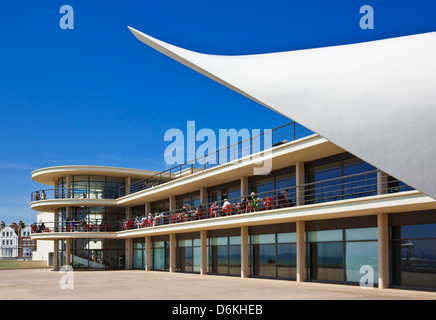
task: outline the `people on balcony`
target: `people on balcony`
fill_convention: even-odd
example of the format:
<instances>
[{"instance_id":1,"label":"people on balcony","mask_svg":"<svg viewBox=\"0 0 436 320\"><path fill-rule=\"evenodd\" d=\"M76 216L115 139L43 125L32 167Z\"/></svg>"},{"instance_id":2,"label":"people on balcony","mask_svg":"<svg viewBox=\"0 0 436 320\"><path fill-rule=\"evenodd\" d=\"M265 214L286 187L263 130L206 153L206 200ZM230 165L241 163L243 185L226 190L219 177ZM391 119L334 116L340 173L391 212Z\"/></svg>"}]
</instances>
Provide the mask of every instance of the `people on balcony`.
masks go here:
<instances>
[{"instance_id":1,"label":"people on balcony","mask_svg":"<svg viewBox=\"0 0 436 320\"><path fill-rule=\"evenodd\" d=\"M288 197L289 189L284 189L277 192L272 192L266 195L263 199L253 192L248 196L242 197L240 202L231 203L227 198L223 200L221 206L218 201L214 201L211 205L198 205L197 207L185 205L181 208L170 212L164 215L164 213L150 213L141 216L137 215L135 218L125 219L117 224L119 225L114 230L112 225L108 225L103 221L100 225L89 223L84 220L77 221L73 220L63 225L69 231L86 231L90 232L97 231L112 231L136 229L190 221L239 214L249 213L264 210L264 211L293 206L293 201ZM32 229L33 232L47 232L51 231L42 224L36 230Z\"/></svg>"}]
</instances>

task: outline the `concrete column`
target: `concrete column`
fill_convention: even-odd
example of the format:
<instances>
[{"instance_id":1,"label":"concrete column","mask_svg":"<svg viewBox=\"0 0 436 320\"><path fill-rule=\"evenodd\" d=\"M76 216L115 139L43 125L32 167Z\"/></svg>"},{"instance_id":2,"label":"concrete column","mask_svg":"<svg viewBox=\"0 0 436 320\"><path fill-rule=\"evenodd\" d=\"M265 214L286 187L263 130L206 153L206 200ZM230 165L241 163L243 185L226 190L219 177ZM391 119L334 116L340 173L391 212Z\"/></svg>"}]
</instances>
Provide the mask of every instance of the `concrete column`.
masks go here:
<instances>
[{"instance_id":1,"label":"concrete column","mask_svg":"<svg viewBox=\"0 0 436 320\"><path fill-rule=\"evenodd\" d=\"M72 195L71 190L71 175L66 175L66 189L67 187L66 194L67 198L71 198Z\"/></svg>"},{"instance_id":2,"label":"concrete column","mask_svg":"<svg viewBox=\"0 0 436 320\"><path fill-rule=\"evenodd\" d=\"M151 269L151 238L150 236L146 236L145 239L145 245L146 253L145 251L146 256L145 265L145 269L146 271L150 271Z\"/></svg>"},{"instance_id":3,"label":"concrete column","mask_svg":"<svg viewBox=\"0 0 436 320\"><path fill-rule=\"evenodd\" d=\"M241 184L241 197L247 196L248 194L248 177L245 176L240 178Z\"/></svg>"},{"instance_id":4,"label":"concrete column","mask_svg":"<svg viewBox=\"0 0 436 320\"><path fill-rule=\"evenodd\" d=\"M205 187L201 187L200 190L200 203L203 205L207 203L207 188Z\"/></svg>"},{"instance_id":5,"label":"concrete column","mask_svg":"<svg viewBox=\"0 0 436 320\"><path fill-rule=\"evenodd\" d=\"M58 220L57 223L56 225L59 229L57 230L62 231L68 231L68 223L64 224L61 225ZM71 215L71 208L70 206L66 206L66 221L70 221L72 220ZM58 219L58 217L55 218L57 221ZM58 216L56 214L54 215Z\"/></svg>"},{"instance_id":6,"label":"concrete column","mask_svg":"<svg viewBox=\"0 0 436 320\"><path fill-rule=\"evenodd\" d=\"M132 240L131 238L127 238L126 240L125 238L125 269L127 270L131 270L133 266L132 265Z\"/></svg>"},{"instance_id":7,"label":"concrete column","mask_svg":"<svg viewBox=\"0 0 436 320\"><path fill-rule=\"evenodd\" d=\"M66 252L65 265L69 266L70 264L71 266L71 240L70 238L66 238Z\"/></svg>"},{"instance_id":8,"label":"concrete column","mask_svg":"<svg viewBox=\"0 0 436 320\"><path fill-rule=\"evenodd\" d=\"M298 187L305 184L305 177L304 162L297 162L295 167L296 171L296 204L297 206L305 204L304 203L305 198L304 191L305 193L304 187Z\"/></svg>"},{"instance_id":9,"label":"concrete column","mask_svg":"<svg viewBox=\"0 0 436 320\"><path fill-rule=\"evenodd\" d=\"M248 226L242 226L241 229L241 278L246 278L249 276L248 255L249 250L248 243Z\"/></svg>"},{"instance_id":10,"label":"concrete column","mask_svg":"<svg viewBox=\"0 0 436 320\"><path fill-rule=\"evenodd\" d=\"M390 280L389 277L389 234L388 213L380 213L377 215L378 237L378 286L381 290L389 287Z\"/></svg>"},{"instance_id":11,"label":"concrete column","mask_svg":"<svg viewBox=\"0 0 436 320\"><path fill-rule=\"evenodd\" d=\"M58 241L57 239L52 241L54 241L54 246L53 263L53 269L56 270L60 270L58 269L59 259L58 261L59 254Z\"/></svg>"},{"instance_id":12,"label":"concrete column","mask_svg":"<svg viewBox=\"0 0 436 320\"><path fill-rule=\"evenodd\" d=\"M131 194L130 193L130 191L131 177L129 176L125 178L125 195Z\"/></svg>"},{"instance_id":13,"label":"concrete column","mask_svg":"<svg viewBox=\"0 0 436 320\"><path fill-rule=\"evenodd\" d=\"M145 205L145 216L148 217L148 214L151 213L151 204L150 202L146 202Z\"/></svg>"},{"instance_id":14,"label":"concrete column","mask_svg":"<svg viewBox=\"0 0 436 320\"><path fill-rule=\"evenodd\" d=\"M378 195L383 194L387 194L388 192L388 174L380 170L378 171L377 172L377 193Z\"/></svg>"},{"instance_id":15,"label":"concrete column","mask_svg":"<svg viewBox=\"0 0 436 320\"><path fill-rule=\"evenodd\" d=\"M125 215L126 219L130 219L131 217L131 209L130 207L126 207L125 210Z\"/></svg>"},{"instance_id":16,"label":"concrete column","mask_svg":"<svg viewBox=\"0 0 436 320\"><path fill-rule=\"evenodd\" d=\"M200 274L202 275L206 275L207 273L207 232L206 230L202 230L200 231L201 243L201 250L200 248L201 254L201 259Z\"/></svg>"},{"instance_id":17,"label":"concrete column","mask_svg":"<svg viewBox=\"0 0 436 320\"><path fill-rule=\"evenodd\" d=\"M305 258L306 254L305 235L305 221L297 221L296 224L296 235L297 245L296 243L297 248L296 267L297 267L296 274L297 278L297 282L304 282L306 279L306 275Z\"/></svg>"},{"instance_id":18,"label":"concrete column","mask_svg":"<svg viewBox=\"0 0 436 320\"><path fill-rule=\"evenodd\" d=\"M176 208L176 197L174 196L170 196L169 199L169 209L171 210L175 210Z\"/></svg>"},{"instance_id":19,"label":"concrete column","mask_svg":"<svg viewBox=\"0 0 436 320\"><path fill-rule=\"evenodd\" d=\"M169 244L170 254L169 272L175 272L176 270L176 234L172 233L170 234L169 235Z\"/></svg>"}]
</instances>

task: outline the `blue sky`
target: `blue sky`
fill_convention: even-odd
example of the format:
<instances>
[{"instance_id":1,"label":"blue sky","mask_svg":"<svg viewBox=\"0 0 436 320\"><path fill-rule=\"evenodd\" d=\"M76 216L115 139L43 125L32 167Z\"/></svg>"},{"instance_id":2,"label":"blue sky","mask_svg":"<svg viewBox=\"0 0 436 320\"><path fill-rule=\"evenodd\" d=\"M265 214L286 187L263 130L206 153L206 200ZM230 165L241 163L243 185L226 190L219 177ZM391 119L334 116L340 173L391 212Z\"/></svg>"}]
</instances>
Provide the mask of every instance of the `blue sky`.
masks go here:
<instances>
[{"instance_id":1,"label":"blue sky","mask_svg":"<svg viewBox=\"0 0 436 320\"><path fill-rule=\"evenodd\" d=\"M33 181L30 174L34 169L50 166L77 164L114 166L156 170L165 170L164 151L169 142L164 141L165 131L173 127L186 131L186 121L195 120L197 129L208 128L215 130L235 128L261 129L272 128L289 122L289 120L172 60L139 42L128 30L127 25L169 43L199 52L230 55L276 52L345 44L436 31L436 1L375 1L358 0L330 1L226 1L141 1L97 0L89 1L52 0L48 1L3 1L0 5L0 138L0 220L33 222L37 217L29 207L30 192L46 187ZM371 5L374 9L375 30L361 30L359 8L364 5ZM58 11L65 4L74 8L74 30L63 30L58 26L62 15Z\"/></svg>"}]
</instances>

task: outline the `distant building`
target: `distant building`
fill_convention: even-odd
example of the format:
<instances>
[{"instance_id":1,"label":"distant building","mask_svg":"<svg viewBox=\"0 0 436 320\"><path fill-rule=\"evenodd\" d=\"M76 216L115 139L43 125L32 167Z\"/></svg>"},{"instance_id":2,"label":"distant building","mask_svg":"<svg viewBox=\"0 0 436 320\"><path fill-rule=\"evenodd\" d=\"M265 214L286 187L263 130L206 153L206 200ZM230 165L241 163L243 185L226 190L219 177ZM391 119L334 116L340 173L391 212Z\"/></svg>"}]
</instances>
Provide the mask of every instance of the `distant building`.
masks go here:
<instances>
[{"instance_id":1,"label":"distant building","mask_svg":"<svg viewBox=\"0 0 436 320\"><path fill-rule=\"evenodd\" d=\"M0 259L32 259L32 254L36 247L36 240L30 239L31 233L31 226L26 226L21 221L20 224L13 223L9 226L3 225L0 230Z\"/></svg>"}]
</instances>

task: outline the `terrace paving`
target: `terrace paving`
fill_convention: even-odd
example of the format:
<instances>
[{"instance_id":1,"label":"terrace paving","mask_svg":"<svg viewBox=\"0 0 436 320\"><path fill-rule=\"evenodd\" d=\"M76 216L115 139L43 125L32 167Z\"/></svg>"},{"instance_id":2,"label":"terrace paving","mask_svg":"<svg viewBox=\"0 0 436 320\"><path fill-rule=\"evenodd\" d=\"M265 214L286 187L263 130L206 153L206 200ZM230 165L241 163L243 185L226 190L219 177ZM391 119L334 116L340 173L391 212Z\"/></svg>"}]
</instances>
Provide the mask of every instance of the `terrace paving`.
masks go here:
<instances>
[{"instance_id":1,"label":"terrace paving","mask_svg":"<svg viewBox=\"0 0 436 320\"><path fill-rule=\"evenodd\" d=\"M195 274L134 270L112 271L73 271L73 289L61 289L61 280L66 274L46 268L38 269L16 269L0 270L0 299L7 300L227 300L376 300L436 300L436 292L393 289L363 289L357 286L317 283L311 282L297 283L293 281L233 277Z\"/></svg>"}]
</instances>

